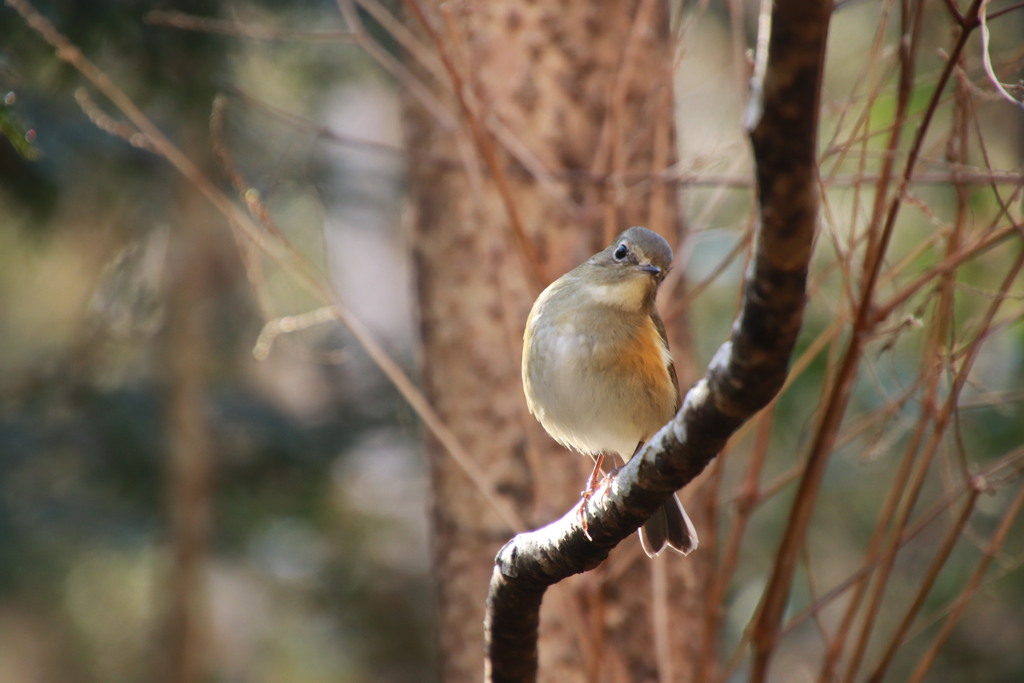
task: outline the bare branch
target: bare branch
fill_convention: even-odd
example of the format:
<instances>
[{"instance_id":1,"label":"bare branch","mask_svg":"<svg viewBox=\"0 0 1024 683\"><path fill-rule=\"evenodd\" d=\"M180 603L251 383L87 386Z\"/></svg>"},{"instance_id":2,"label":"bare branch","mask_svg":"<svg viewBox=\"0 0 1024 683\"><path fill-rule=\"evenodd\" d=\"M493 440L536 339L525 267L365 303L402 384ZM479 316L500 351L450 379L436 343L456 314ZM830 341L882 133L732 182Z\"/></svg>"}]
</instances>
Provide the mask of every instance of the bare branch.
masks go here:
<instances>
[{"instance_id":1,"label":"bare branch","mask_svg":"<svg viewBox=\"0 0 1024 683\"><path fill-rule=\"evenodd\" d=\"M954 609L943 624L939 633L928 650L921 658L910 679L913 683L917 683L922 680L935 660L939 651L948 638L953 628L963 614L981 583L989 566L998 553L1020 511L1024 505L1024 486L1018 492L993 535L981 560L972 574L965 588L958 597Z\"/></svg>"},{"instance_id":2,"label":"bare branch","mask_svg":"<svg viewBox=\"0 0 1024 683\"><path fill-rule=\"evenodd\" d=\"M406 6L433 43L449 76L459 107L472 133L475 144L493 178L504 203L512 229L525 262L539 290L547 282L536 246L527 235L519 209L510 191L508 180L499 158L497 145L487 133L470 88L452 60L441 35L429 20L416 0L406 0ZM451 18L446 14L446 20Z\"/></svg>"},{"instance_id":3,"label":"bare branch","mask_svg":"<svg viewBox=\"0 0 1024 683\"><path fill-rule=\"evenodd\" d=\"M799 485L789 520L761 606L752 626L755 655L752 681L765 680L769 663L779 636L779 624L789 596L799 550L804 542L829 457L852 391L853 384L867 338L881 321L875 313L875 296L883 263L906 192L907 183L919 158L923 142L943 91L969 35L971 28L962 28L958 36L914 137L894 194L886 202L895 160L892 154L885 159L867 239L853 333L844 351L835 380L828 392L810 450L807 465ZM913 78L922 9L918 5L915 14L905 7L902 27L908 38L901 44L899 85L897 92L896 125L892 128L888 145L890 150L896 150L906 115ZM829 676L844 641L844 635L832 645L824 665L825 679ZM976 17L979 0L975 0L966 17Z\"/></svg>"},{"instance_id":4,"label":"bare branch","mask_svg":"<svg viewBox=\"0 0 1024 683\"><path fill-rule=\"evenodd\" d=\"M331 42L355 40L353 32L346 30L302 30L256 25L188 14L183 12L170 10L153 10L146 15L145 19L147 23L186 30L269 41L297 40L307 42L326 41Z\"/></svg>"}]
</instances>

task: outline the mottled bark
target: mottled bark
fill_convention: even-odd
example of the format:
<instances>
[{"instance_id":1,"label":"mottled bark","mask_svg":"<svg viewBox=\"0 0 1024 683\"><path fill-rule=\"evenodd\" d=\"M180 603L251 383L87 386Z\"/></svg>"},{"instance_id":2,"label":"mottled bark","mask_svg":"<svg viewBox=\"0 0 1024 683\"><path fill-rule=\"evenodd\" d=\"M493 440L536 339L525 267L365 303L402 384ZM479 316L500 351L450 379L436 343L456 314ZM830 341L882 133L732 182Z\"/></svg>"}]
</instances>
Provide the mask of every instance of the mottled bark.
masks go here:
<instances>
[{"instance_id":1,"label":"mottled bark","mask_svg":"<svg viewBox=\"0 0 1024 683\"><path fill-rule=\"evenodd\" d=\"M671 82L672 52L666 8L659 2L484 3L454 6L432 1L408 4L408 24L445 63L438 77L409 56L407 60L452 116L442 121L410 93L406 112L414 250L421 315L423 382L435 408L490 480L490 491L481 491L436 441L427 440L434 497L433 511L443 681L479 680L483 672L484 602L495 554L514 532L546 524L576 501L590 462L557 446L527 413L520 383L521 336L526 315L540 287L583 260L626 226L644 224L677 242L681 231L674 189L648 180L675 161ZM611 570L559 586L540 615L544 680L651 680L657 676L650 562L630 543ZM686 610L677 566L666 577L672 602L662 615ZM489 499L502 498L521 516L522 529L496 512ZM670 615L675 630L664 637L679 641L687 624Z\"/></svg>"}]
</instances>

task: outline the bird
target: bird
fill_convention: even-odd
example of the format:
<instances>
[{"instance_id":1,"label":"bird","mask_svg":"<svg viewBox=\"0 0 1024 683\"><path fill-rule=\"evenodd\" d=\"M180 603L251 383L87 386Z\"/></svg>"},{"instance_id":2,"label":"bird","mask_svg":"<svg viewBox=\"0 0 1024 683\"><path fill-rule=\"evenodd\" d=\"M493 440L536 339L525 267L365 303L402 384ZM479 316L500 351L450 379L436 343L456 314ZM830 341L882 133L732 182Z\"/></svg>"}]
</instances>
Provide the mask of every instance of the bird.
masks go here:
<instances>
[{"instance_id":1,"label":"bird","mask_svg":"<svg viewBox=\"0 0 1024 683\"><path fill-rule=\"evenodd\" d=\"M551 283L535 300L525 326L522 361L522 381L529 410L550 436L567 448L592 457L596 463L584 493L584 502L592 493L605 457L613 454L625 462L678 411L682 400L662 318L655 307L655 296L672 263L672 249L660 234L636 225L623 231L604 249ZM652 558L667 546L685 555L697 548L698 534L675 493L639 530L642 549Z\"/></svg>"}]
</instances>

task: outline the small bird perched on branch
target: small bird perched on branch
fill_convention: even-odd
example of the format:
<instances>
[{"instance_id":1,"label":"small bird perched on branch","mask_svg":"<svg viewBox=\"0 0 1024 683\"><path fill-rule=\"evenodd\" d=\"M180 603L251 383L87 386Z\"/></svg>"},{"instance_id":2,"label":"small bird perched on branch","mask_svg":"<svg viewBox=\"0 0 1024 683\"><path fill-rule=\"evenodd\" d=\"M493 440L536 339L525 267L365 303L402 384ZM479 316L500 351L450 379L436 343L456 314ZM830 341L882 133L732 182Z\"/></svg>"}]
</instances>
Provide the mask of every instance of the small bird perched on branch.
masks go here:
<instances>
[{"instance_id":1,"label":"small bird perched on branch","mask_svg":"<svg viewBox=\"0 0 1024 683\"><path fill-rule=\"evenodd\" d=\"M631 227L619 235L609 246L548 286L533 304L524 335L522 378L529 409L551 436L566 447L595 458L595 466L584 492L584 500L592 494L606 454L616 454L625 462L679 410L681 396L663 324L654 304L656 292L671 266L673 252L667 242L655 232L642 227ZM668 546L686 555L698 546L696 531L675 494L639 529L643 549L651 558Z\"/></svg>"}]
</instances>

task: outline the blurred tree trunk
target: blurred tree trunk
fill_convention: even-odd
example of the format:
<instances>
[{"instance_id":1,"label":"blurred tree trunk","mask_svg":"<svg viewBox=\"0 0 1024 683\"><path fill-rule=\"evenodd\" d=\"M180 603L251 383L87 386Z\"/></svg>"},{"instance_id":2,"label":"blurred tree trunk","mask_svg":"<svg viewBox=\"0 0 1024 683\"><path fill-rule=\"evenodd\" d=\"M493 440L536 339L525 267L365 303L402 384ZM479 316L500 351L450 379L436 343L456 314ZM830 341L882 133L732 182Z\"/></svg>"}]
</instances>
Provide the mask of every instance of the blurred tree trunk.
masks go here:
<instances>
[{"instance_id":1,"label":"blurred tree trunk","mask_svg":"<svg viewBox=\"0 0 1024 683\"><path fill-rule=\"evenodd\" d=\"M166 649L168 660L166 680L170 683L197 683L207 678L210 672L205 567L209 542L210 517L211 443L205 405L210 349L206 299L209 295L213 232L209 228L215 218L190 186L181 187L178 228L173 234L167 291L169 315L166 345L169 390L167 412L169 455L166 495L171 526L169 575L167 581Z\"/></svg>"},{"instance_id":2,"label":"blurred tree trunk","mask_svg":"<svg viewBox=\"0 0 1024 683\"><path fill-rule=\"evenodd\" d=\"M530 305L543 286L605 245L617 232L635 223L649 226L677 245L682 233L675 186L658 175L676 161L672 86L673 46L666 5L654 1L531 3L512 1L451 6L435 0L422 0L406 20L443 64L429 69L413 54L406 61L444 107L445 115L410 94L405 116L413 213L412 228L421 318L423 382L434 407L490 482L483 492L436 439L427 439L434 500L432 515L443 681L477 681L482 677L483 607L494 555L515 530L488 501L501 498L530 528L549 522L573 506L591 463L558 447L527 412L520 382L521 336ZM647 561L636 543L625 543L600 570L556 586L546 602L541 624L540 667L542 680L577 681L687 680L699 643L700 597L710 564L698 553L685 560L677 554ZM682 382L692 377L682 320L669 321ZM711 535L698 510L695 521L707 540Z\"/></svg>"}]
</instances>

